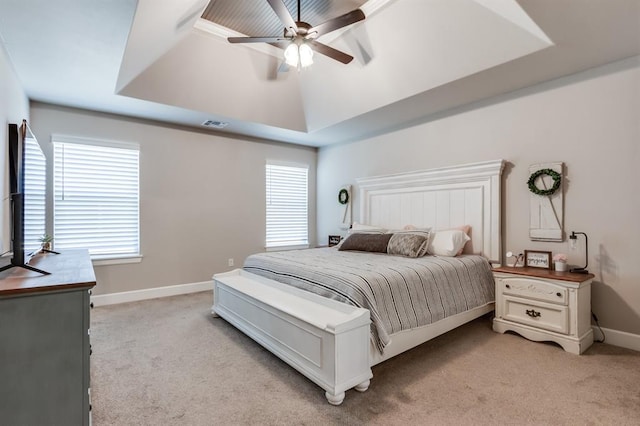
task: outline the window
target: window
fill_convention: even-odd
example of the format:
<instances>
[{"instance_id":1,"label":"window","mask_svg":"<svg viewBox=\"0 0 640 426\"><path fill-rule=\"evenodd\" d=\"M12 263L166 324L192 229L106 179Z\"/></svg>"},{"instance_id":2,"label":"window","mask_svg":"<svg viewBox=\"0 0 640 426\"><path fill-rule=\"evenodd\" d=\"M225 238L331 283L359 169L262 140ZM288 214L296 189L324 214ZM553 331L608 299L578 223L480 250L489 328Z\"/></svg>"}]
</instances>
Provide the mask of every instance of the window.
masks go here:
<instances>
[{"instance_id":1,"label":"window","mask_svg":"<svg viewBox=\"0 0 640 426\"><path fill-rule=\"evenodd\" d=\"M308 248L308 167L267 164L266 169L266 249Z\"/></svg>"},{"instance_id":2,"label":"window","mask_svg":"<svg viewBox=\"0 0 640 426\"><path fill-rule=\"evenodd\" d=\"M60 249L71 248L87 248L93 259L131 257L139 256L139 149L137 145L89 140L71 137L53 136L54 152L54 229L55 247Z\"/></svg>"}]
</instances>

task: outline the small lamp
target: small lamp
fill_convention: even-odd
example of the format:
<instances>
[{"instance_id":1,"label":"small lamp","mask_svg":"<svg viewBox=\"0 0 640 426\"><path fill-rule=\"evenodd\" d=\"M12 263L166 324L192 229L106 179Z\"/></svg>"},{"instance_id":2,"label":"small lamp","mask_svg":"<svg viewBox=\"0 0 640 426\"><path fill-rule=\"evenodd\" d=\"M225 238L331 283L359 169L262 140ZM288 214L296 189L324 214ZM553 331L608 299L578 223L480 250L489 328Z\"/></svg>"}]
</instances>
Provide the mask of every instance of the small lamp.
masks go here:
<instances>
[{"instance_id":1,"label":"small lamp","mask_svg":"<svg viewBox=\"0 0 640 426\"><path fill-rule=\"evenodd\" d=\"M588 264L588 238L586 233L582 232L578 232L572 231L572 232L569 238L570 240L570 246L571 250L577 250L577 243L578 235L583 235L585 239L585 267L573 268L569 271L575 273L587 274L588 272L587 268Z\"/></svg>"},{"instance_id":2,"label":"small lamp","mask_svg":"<svg viewBox=\"0 0 640 426\"><path fill-rule=\"evenodd\" d=\"M510 251L506 253L507 258L515 257L515 260L513 264L513 268L518 267L518 263L523 259L524 254L522 253L518 253L520 254L516 255L512 252Z\"/></svg>"}]
</instances>

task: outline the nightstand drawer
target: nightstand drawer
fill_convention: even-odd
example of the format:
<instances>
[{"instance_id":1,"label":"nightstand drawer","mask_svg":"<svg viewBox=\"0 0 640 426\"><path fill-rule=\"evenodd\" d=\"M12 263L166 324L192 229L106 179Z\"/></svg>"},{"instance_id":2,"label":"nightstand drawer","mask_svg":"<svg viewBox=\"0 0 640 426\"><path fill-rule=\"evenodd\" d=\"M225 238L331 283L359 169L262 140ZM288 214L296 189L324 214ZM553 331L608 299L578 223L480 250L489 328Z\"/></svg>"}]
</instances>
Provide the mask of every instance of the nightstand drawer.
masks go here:
<instances>
[{"instance_id":1,"label":"nightstand drawer","mask_svg":"<svg viewBox=\"0 0 640 426\"><path fill-rule=\"evenodd\" d=\"M503 319L512 321L555 332L565 334L569 334L569 307L540 302L535 302L523 299L506 296L504 298Z\"/></svg>"},{"instance_id":2,"label":"nightstand drawer","mask_svg":"<svg viewBox=\"0 0 640 426\"><path fill-rule=\"evenodd\" d=\"M523 278L502 278L498 279L502 282L502 292L507 295L511 295L525 298L566 305L568 304L568 289L564 287L540 280L522 277Z\"/></svg>"}]
</instances>

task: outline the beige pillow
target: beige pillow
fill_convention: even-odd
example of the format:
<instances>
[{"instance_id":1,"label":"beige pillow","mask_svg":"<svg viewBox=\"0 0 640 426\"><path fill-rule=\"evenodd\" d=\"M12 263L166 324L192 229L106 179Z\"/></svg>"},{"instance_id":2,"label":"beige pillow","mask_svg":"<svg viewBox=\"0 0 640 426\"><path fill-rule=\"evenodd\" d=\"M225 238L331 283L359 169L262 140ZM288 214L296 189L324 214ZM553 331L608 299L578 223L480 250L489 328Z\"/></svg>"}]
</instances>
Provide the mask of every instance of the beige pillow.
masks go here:
<instances>
[{"instance_id":1,"label":"beige pillow","mask_svg":"<svg viewBox=\"0 0 640 426\"><path fill-rule=\"evenodd\" d=\"M371 233L384 233L388 230L387 229L380 227L371 225L361 224L354 222L352 225L351 230L350 228L349 233L364 233L366 232Z\"/></svg>"},{"instance_id":2,"label":"beige pillow","mask_svg":"<svg viewBox=\"0 0 640 426\"><path fill-rule=\"evenodd\" d=\"M471 226L469 225L463 225L463 226L451 228L452 229L457 230L455 229L463 231L469 238L469 240L467 240L467 242L472 238L470 238ZM457 254L457 255L461 255L463 253L464 249L465 243L462 248L461 248Z\"/></svg>"},{"instance_id":3,"label":"beige pillow","mask_svg":"<svg viewBox=\"0 0 640 426\"><path fill-rule=\"evenodd\" d=\"M457 255L463 250L464 246L470 239L464 231L457 229L436 231L429 244L428 251L429 254L440 256L446 256L453 257Z\"/></svg>"}]
</instances>

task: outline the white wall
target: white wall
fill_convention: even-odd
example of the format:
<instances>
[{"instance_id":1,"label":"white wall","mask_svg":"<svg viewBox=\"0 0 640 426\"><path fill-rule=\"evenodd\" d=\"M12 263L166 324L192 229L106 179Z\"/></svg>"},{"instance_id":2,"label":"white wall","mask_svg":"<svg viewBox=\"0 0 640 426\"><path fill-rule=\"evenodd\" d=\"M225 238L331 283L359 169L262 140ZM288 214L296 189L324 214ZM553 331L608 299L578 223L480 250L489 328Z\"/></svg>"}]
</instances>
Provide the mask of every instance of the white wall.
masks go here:
<instances>
[{"instance_id":1,"label":"white wall","mask_svg":"<svg viewBox=\"0 0 640 426\"><path fill-rule=\"evenodd\" d=\"M120 141L138 142L140 146L140 189L141 249L144 257L141 263L94 267L98 282L94 294L102 294L205 281L210 280L213 274L231 269L227 265L228 258L234 258L236 267L240 267L247 255L264 250L265 228L265 163L267 159L309 164L310 204L310 242L315 245L315 186L316 149L285 144L279 144L220 136L207 131L199 131L146 121L38 103L33 103L31 113L31 129L51 159L51 134L59 134Z\"/></svg>"},{"instance_id":2,"label":"white wall","mask_svg":"<svg viewBox=\"0 0 640 426\"><path fill-rule=\"evenodd\" d=\"M565 230L586 232L589 236L590 270L597 276L592 292L592 306L603 327L640 334L640 264L637 245L640 240L640 197L638 187L640 179L640 58L635 57L452 111L413 127L358 142L321 148L318 155L318 240L325 241L328 234L345 233L338 228L342 214L336 195L341 185L355 182L358 177L395 173L502 158L510 163L505 173L505 191L504 246L506 250L536 249L570 253L567 243L544 243L530 241L528 234L529 218L529 192L526 184L531 164L560 160L566 163L565 212ZM580 264L582 256L573 254L569 260ZM358 200L355 196L354 220L358 217Z\"/></svg>"},{"instance_id":3,"label":"white wall","mask_svg":"<svg viewBox=\"0 0 640 426\"><path fill-rule=\"evenodd\" d=\"M10 250L10 211L8 173L8 161L7 157L8 149L7 145L8 133L8 123L14 123L20 125L23 119L29 119L29 106L28 99L18 78L14 70L3 43L0 43L0 123L1 127L0 132L0 186L2 190L2 208L0 208L0 253Z\"/></svg>"}]
</instances>

